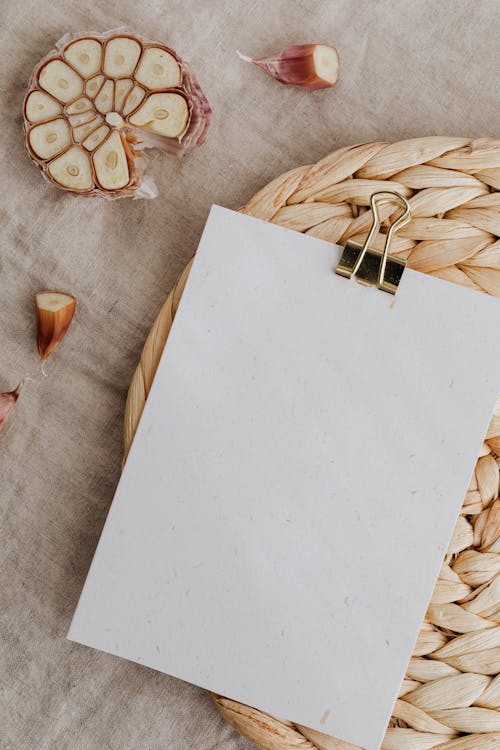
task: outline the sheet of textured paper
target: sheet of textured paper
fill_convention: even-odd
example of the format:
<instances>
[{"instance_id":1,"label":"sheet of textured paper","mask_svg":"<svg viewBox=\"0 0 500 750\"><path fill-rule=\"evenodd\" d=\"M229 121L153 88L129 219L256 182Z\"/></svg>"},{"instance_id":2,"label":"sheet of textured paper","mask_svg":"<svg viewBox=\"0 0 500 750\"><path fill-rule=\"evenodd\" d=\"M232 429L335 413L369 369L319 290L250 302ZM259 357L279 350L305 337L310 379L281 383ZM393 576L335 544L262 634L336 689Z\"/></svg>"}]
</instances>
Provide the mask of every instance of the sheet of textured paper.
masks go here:
<instances>
[{"instance_id":1,"label":"sheet of textured paper","mask_svg":"<svg viewBox=\"0 0 500 750\"><path fill-rule=\"evenodd\" d=\"M339 247L217 207L211 212L176 319L69 633L71 639L144 664L372 750L379 746L469 480L500 383L488 374L500 370L500 352L491 350L500 310L498 301L407 269L396 298L334 275ZM488 370L468 367L469 362L489 360Z\"/></svg>"}]
</instances>

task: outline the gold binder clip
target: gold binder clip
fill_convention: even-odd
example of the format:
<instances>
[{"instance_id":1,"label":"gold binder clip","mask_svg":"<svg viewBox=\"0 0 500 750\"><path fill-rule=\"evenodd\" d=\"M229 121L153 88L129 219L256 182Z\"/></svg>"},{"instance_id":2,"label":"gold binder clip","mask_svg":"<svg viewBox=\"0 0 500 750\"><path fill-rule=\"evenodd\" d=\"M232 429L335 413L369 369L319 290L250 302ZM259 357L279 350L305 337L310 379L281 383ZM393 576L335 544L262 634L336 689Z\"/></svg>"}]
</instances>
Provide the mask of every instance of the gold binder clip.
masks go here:
<instances>
[{"instance_id":1,"label":"gold binder clip","mask_svg":"<svg viewBox=\"0 0 500 750\"><path fill-rule=\"evenodd\" d=\"M406 265L406 261L398 257L389 254L390 243L395 232L410 221L411 216L409 204L405 198L397 192L389 191L382 191L372 194L370 201L373 217L373 222L367 237L363 244L351 241L345 246L339 263L336 268L336 273L350 279L354 275L358 282L368 286L376 284L378 288L392 294L396 293L403 271ZM382 251L374 249L370 245L380 228L379 206L396 201L403 208L403 212L391 223L386 236L384 247Z\"/></svg>"}]
</instances>

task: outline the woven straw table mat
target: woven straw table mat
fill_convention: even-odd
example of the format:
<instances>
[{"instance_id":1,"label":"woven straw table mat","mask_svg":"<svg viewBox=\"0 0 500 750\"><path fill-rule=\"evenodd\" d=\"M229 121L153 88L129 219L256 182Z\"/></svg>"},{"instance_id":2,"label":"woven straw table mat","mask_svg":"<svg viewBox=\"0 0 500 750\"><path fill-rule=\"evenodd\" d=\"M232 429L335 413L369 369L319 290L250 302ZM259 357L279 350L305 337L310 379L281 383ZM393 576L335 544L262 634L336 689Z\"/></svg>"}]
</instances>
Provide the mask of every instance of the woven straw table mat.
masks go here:
<instances>
[{"instance_id":1,"label":"woven straw table mat","mask_svg":"<svg viewBox=\"0 0 500 750\"><path fill-rule=\"evenodd\" d=\"M370 195L380 189L397 190L409 200L413 219L395 238L391 251L406 259L411 268L500 297L500 140L491 138L427 137L394 143L375 142L337 149L316 164L298 167L282 175L260 190L245 206L241 212L335 243L345 244L348 239L363 240L371 224ZM412 657L385 738L383 750L424 750L438 746L442 750L495 750L500 747L500 517L499 482L500 456L500 402L499 398ZM242 705L225 696L213 695L213 702L228 722L263 750L358 750L353 745ZM189 273L189 262L165 302L149 334L128 392L124 434L126 456L139 421ZM395 208L382 207L381 216L385 223ZM383 235L379 235L374 246L383 246ZM488 362L478 362L477 367L488 367ZM359 717L362 722L363 707L359 706Z\"/></svg>"}]
</instances>

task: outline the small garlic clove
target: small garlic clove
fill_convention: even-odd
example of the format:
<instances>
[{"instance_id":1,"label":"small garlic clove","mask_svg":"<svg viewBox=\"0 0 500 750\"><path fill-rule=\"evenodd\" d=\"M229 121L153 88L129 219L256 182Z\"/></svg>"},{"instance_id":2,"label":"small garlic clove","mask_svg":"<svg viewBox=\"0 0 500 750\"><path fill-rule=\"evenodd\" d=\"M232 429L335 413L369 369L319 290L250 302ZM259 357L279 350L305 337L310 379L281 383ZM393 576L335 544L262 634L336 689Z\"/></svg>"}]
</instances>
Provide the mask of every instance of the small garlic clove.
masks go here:
<instances>
[{"instance_id":1,"label":"small garlic clove","mask_svg":"<svg viewBox=\"0 0 500 750\"><path fill-rule=\"evenodd\" d=\"M76 298L72 295L55 291L45 291L36 294L35 301L37 320L37 344L40 357L43 361L51 354L64 337L73 318L76 305Z\"/></svg>"},{"instance_id":2,"label":"small garlic clove","mask_svg":"<svg viewBox=\"0 0 500 750\"><path fill-rule=\"evenodd\" d=\"M89 38L83 38L67 45L64 50L64 57L82 77L89 78L101 69L101 65L102 49L101 45L97 40Z\"/></svg>"},{"instance_id":3,"label":"small garlic clove","mask_svg":"<svg viewBox=\"0 0 500 750\"><path fill-rule=\"evenodd\" d=\"M135 79L140 83L152 90L156 90L176 87L180 85L182 76L179 64L173 55L164 49L157 47L147 47L143 53L135 74Z\"/></svg>"},{"instance_id":4,"label":"small garlic clove","mask_svg":"<svg viewBox=\"0 0 500 750\"><path fill-rule=\"evenodd\" d=\"M115 96L113 108L116 112L121 112L123 107L124 103L126 97L133 85L132 79L127 78L125 79L118 79L115 83Z\"/></svg>"},{"instance_id":5,"label":"small garlic clove","mask_svg":"<svg viewBox=\"0 0 500 750\"><path fill-rule=\"evenodd\" d=\"M74 115L82 113L92 109L93 105L91 101L87 97L82 97L71 104L65 107L65 111L67 115Z\"/></svg>"},{"instance_id":6,"label":"small garlic clove","mask_svg":"<svg viewBox=\"0 0 500 750\"><path fill-rule=\"evenodd\" d=\"M320 44L308 44L291 46L284 49L277 55L259 59L246 56L238 52L239 57L260 67L272 77L286 84L313 90L332 87L338 79L339 67L339 60L337 50L332 46Z\"/></svg>"},{"instance_id":7,"label":"small garlic clove","mask_svg":"<svg viewBox=\"0 0 500 750\"><path fill-rule=\"evenodd\" d=\"M138 62L141 51L141 46L137 41L129 37L115 37L107 42L105 49L104 58L103 70L106 75L113 78L118 78L131 76Z\"/></svg>"},{"instance_id":8,"label":"small garlic clove","mask_svg":"<svg viewBox=\"0 0 500 750\"><path fill-rule=\"evenodd\" d=\"M93 151L106 137L110 131L110 129L107 125L103 125L99 127L84 140L83 139L82 146L84 147L89 151Z\"/></svg>"},{"instance_id":9,"label":"small garlic clove","mask_svg":"<svg viewBox=\"0 0 500 750\"><path fill-rule=\"evenodd\" d=\"M94 109L92 109L85 112L69 115L68 119L70 124L71 128L76 128L80 126L93 120L96 116Z\"/></svg>"},{"instance_id":10,"label":"small garlic clove","mask_svg":"<svg viewBox=\"0 0 500 750\"><path fill-rule=\"evenodd\" d=\"M130 123L160 135L172 138L179 137L184 133L189 120L189 109L186 100L182 95L175 93L156 93L148 96L144 103L129 119Z\"/></svg>"},{"instance_id":11,"label":"small garlic clove","mask_svg":"<svg viewBox=\"0 0 500 750\"><path fill-rule=\"evenodd\" d=\"M60 101L67 103L80 96L83 92L83 82L79 75L70 67L60 59L54 59L46 63L41 70L38 78L40 87Z\"/></svg>"},{"instance_id":12,"label":"small garlic clove","mask_svg":"<svg viewBox=\"0 0 500 750\"><path fill-rule=\"evenodd\" d=\"M19 397L22 387L22 383L17 386L17 388L13 391L0 393L0 428L3 426L12 409L15 405Z\"/></svg>"},{"instance_id":13,"label":"small garlic clove","mask_svg":"<svg viewBox=\"0 0 500 750\"><path fill-rule=\"evenodd\" d=\"M127 97L124 104L123 111L123 115L126 116L136 109L143 100L146 94L145 90L139 85L135 85L130 92Z\"/></svg>"},{"instance_id":14,"label":"small garlic clove","mask_svg":"<svg viewBox=\"0 0 500 750\"><path fill-rule=\"evenodd\" d=\"M98 128L103 123L103 119L101 115L98 115L90 121L79 126L73 128L73 138L76 143L79 143L83 141Z\"/></svg>"},{"instance_id":15,"label":"small garlic clove","mask_svg":"<svg viewBox=\"0 0 500 750\"><path fill-rule=\"evenodd\" d=\"M114 95L114 82L108 79L101 88L94 101L95 107L101 114L105 114L109 112L113 109Z\"/></svg>"},{"instance_id":16,"label":"small garlic clove","mask_svg":"<svg viewBox=\"0 0 500 750\"><path fill-rule=\"evenodd\" d=\"M128 162L121 136L118 131L114 131L105 142L94 151L92 158L97 179L102 188L109 190L117 190L125 187L128 183L130 178Z\"/></svg>"},{"instance_id":17,"label":"small garlic clove","mask_svg":"<svg viewBox=\"0 0 500 750\"><path fill-rule=\"evenodd\" d=\"M96 75L87 82L85 88L85 92L87 96L91 98L95 98L101 87L104 81L104 75Z\"/></svg>"},{"instance_id":18,"label":"small garlic clove","mask_svg":"<svg viewBox=\"0 0 500 750\"><path fill-rule=\"evenodd\" d=\"M107 124L114 128L120 128L124 126L124 121L122 116L118 112L114 111L106 114L105 119Z\"/></svg>"},{"instance_id":19,"label":"small garlic clove","mask_svg":"<svg viewBox=\"0 0 500 750\"><path fill-rule=\"evenodd\" d=\"M29 131L28 139L30 147L37 156L43 159L50 159L70 146L71 140L70 129L66 120L60 118L42 124L36 125Z\"/></svg>"},{"instance_id":20,"label":"small garlic clove","mask_svg":"<svg viewBox=\"0 0 500 750\"><path fill-rule=\"evenodd\" d=\"M34 90L29 95L26 101L25 112L26 116L30 123L35 123L54 118L62 112L62 105L46 93L38 90Z\"/></svg>"},{"instance_id":21,"label":"small garlic clove","mask_svg":"<svg viewBox=\"0 0 500 750\"><path fill-rule=\"evenodd\" d=\"M73 146L66 152L49 163L48 168L48 172L53 181L65 188L73 190L77 192L87 192L94 188L94 183L89 155L79 146Z\"/></svg>"}]
</instances>

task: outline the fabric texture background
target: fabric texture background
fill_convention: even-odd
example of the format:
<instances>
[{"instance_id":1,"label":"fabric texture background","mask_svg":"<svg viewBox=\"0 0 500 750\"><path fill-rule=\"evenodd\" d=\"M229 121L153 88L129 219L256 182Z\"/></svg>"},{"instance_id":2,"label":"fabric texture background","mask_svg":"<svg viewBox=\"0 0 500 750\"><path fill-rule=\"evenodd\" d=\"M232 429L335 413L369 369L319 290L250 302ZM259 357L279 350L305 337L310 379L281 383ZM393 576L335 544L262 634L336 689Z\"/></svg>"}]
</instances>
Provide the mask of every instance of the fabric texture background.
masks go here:
<instances>
[{"instance_id":1,"label":"fabric texture background","mask_svg":"<svg viewBox=\"0 0 500 750\"><path fill-rule=\"evenodd\" d=\"M65 636L121 471L123 414L127 388L149 328L174 281L194 251L212 202L237 209L270 179L295 166L315 161L336 147L373 140L390 141L425 135L498 136L498 48L500 9L496 0L413 0L341 0L209 1L199 0L96 2L89 0L1 0L0 40L2 50L0 211L2 231L0 262L0 389L12 389L22 378L30 378L15 411L0 433L0 750L245 750L251 746L219 718L206 693L190 685L132 663L68 642ZM215 112L206 145L181 161L150 151L151 169L160 191L155 201L107 201L71 197L45 182L24 151L21 110L24 89L34 66L65 32L103 31L124 25L148 38L169 44L191 63ZM338 46L342 75L335 89L313 93L283 86L237 58L236 49L261 57L291 43L326 41ZM47 363L44 378L36 352L33 295L46 287L74 292L79 302L68 337Z\"/></svg>"}]
</instances>

